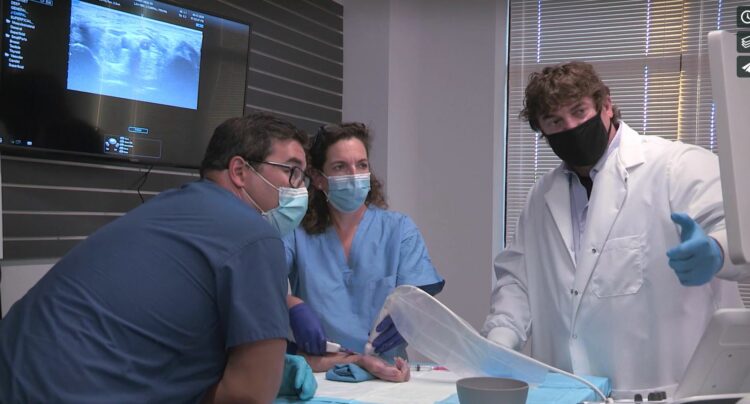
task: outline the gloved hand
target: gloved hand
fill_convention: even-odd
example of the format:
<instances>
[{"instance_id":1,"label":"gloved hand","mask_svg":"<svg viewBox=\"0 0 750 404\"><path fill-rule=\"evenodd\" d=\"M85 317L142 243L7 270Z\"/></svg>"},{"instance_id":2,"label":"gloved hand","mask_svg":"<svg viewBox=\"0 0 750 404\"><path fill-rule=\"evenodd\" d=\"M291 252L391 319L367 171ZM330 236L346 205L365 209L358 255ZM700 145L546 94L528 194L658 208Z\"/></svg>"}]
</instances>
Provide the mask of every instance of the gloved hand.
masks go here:
<instances>
[{"instance_id":1,"label":"gloved hand","mask_svg":"<svg viewBox=\"0 0 750 404\"><path fill-rule=\"evenodd\" d=\"M706 235L698 223L684 213L672 213L671 217L672 221L681 227L681 244L667 251L670 265L677 275L682 285L687 286L697 286L702 285L710 281L723 265L723 253L716 240Z\"/></svg>"},{"instance_id":2,"label":"gloved hand","mask_svg":"<svg viewBox=\"0 0 750 404\"><path fill-rule=\"evenodd\" d=\"M488 339L498 344L510 349L515 349L519 342L519 338L510 328L502 327L495 327L488 332L487 339Z\"/></svg>"},{"instance_id":3,"label":"gloved hand","mask_svg":"<svg viewBox=\"0 0 750 404\"><path fill-rule=\"evenodd\" d=\"M314 377L312 370L305 360L302 356L286 354L281 384L278 396L297 396L302 400L308 400L314 397L317 387L317 383Z\"/></svg>"},{"instance_id":4,"label":"gloved hand","mask_svg":"<svg viewBox=\"0 0 750 404\"><path fill-rule=\"evenodd\" d=\"M406 343L402 336L400 335L393 322L390 315L386 316L376 328L376 331L380 333L372 343L376 353L380 354L389 350L395 347Z\"/></svg>"},{"instance_id":5,"label":"gloved hand","mask_svg":"<svg viewBox=\"0 0 750 404\"><path fill-rule=\"evenodd\" d=\"M321 323L316 314L306 303L300 303L289 309L290 323L296 344L305 352L311 355L324 355L326 352L326 335Z\"/></svg>"}]
</instances>

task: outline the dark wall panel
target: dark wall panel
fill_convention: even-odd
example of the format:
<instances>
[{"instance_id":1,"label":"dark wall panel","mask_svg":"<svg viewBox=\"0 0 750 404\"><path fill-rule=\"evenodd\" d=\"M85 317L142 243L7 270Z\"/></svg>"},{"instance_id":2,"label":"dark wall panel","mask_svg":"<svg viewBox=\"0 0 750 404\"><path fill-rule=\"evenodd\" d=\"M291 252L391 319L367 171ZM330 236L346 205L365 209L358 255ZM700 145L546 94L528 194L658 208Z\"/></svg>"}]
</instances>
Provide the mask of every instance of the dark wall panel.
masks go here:
<instances>
[{"instance_id":1,"label":"dark wall panel","mask_svg":"<svg viewBox=\"0 0 750 404\"><path fill-rule=\"evenodd\" d=\"M78 191L65 189L31 188L24 187L6 186L3 191L3 209L7 212L17 211L62 212L94 212L125 213L141 204L141 200L136 191L107 191L91 189ZM149 198L154 194L142 194L145 200Z\"/></svg>"},{"instance_id":2,"label":"dark wall panel","mask_svg":"<svg viewBox=\"0 0 750 404\"><path fill-rule=\"evenodd\" d=\"M343 79L325 75L295 65L289 64L281 60L254 53L250 59L250 67L255 70L274 74L278 76L287 77L291 78L296 81L307 83L332 92L341 93L343 89ZM248 84L253 85L253 83Z\"/></svg>"},{"instance_id":3,"label":"dark wall panel","mask_svg":"<svg viewBox=\"0 0 750 404\"><path fill-rule=\"evenodd\" d=\"M120 216L70 215L55 215L11 214L3 217L3 226L8 238L14 239L19 238L51 238L84 237L92 233L100 227L114 220Z\"/></svg>"},{"instance_id":4,"label":"dark wall panel","mask_svg":"<svg viewBox=\"0 0 750 404\"><path fill-rule=\"evenodd\" d=\"M40 257L53 258L60 257L64 255L81 240L37 240L33 242L12 240L4 242L5 255L6 259L35 259ZM12 255L8 254L12 251Z\"/></svg>"},{"instance_id":5,"label":"dark wall panel","mask_svg":"<svg viewBox=\"0 0 750 404\"><path fill-rule=\"evenodd\" d=\"M263 19L258 19L254 21L253 30L253 35L258 35L278 40L278 41L299 49L303 49L324 58L334 61L343 60L343 47L337 47L313 37Z\"/></svg>"},{"instance_id":6,"label":"dark wall panel","mask_svg":"<svg viewBox=\"0 0 750 404\"><path fill-rule=\"evenodd\" d=\"M334 1L324 0L302 0L303 2L311 4L329 12L329 13L340 16L343 16L343 6L339 3Z\"/></svg>"},{"instance_id":7,"label":"dark wall panel","mask_svg":"<svg viewBox=\"0 0 750 404\"><path fill-rule=\"evenodd\" d=\"M335 93L314 88L308 86L255 71L251 71L250 74L251 87L258 86L258 88L278 94L282 94L296 98L309 99L316 99L318 103L334 109L339 107L341 100L341 96Z\"/></svg>"},{"instance_id":8,"label":"dark wall panel","mask_svg":"<svg viewBox=\"0 0 750 404\"><path fill-rule=\"evenodd\" d=\"M296 117L287 116L286 119L293 124L305 131L309 134L314 135L318 130L322 124L319 122ZM263 111L254 107L249 107L245 109L248 112L258 112Z\"/></svg>"},{"instance_id":9,"label":"dark wall panel","mask_svg":"<svg viewBox=\"0 0 750 404\"><path fill-rule=\"evenodd\" d=\"M340 117L339 112L328 108L287 98L274 94L250 89L247 96L247 103L254 106L263 105L277 111L282 109L297 116L314 116L327 122L335 121Z\"/></svg>"},{"instance_id":10,"label":"dark wall panel","mask_svg":"<svg viewBox=\"0 0 750 404\"><path fill-rule=\"evenodd\" d=\"M79 242L102 226L117 218L165 189L174 188L198 178L196 171L158 167L150 168L132 164L79 160L73 157L0 156L0 173L2 177L2 199L4 259L59 258ZM246 100L246 112L267 111L281 115L309 133L314 133L321 124L341 120L343 61L343 6L331 0L175 0L178 4L201 9L250 23L252 27Z\"/></svg>"},{"instance_id":11,"label":"dark wall panel","mask_svg":"<svg viewBox=\"0 0 750 404\"><path fill-rule=\"evenodd\" d=\"M17 158L3 158L2 165L2 174L3 186L14 185L28 185L58 187L74 187L100 189L136 190L138 184L143 181L143 176L148 172L147 181L142 186L142 191L159 191L169 188L177 187L186 182L196 178L196 172L192 170L182 170L154 168L149 173L146 167L134 166L90 164L56 160ZM3 209L8 209L4 203Z\"/></svg>"},{"instance_id":12,"label":"dark wall panel","mask_svg":"<svg viewBox=\"0 0 750 404\"><path fill-rule=\"evenodd\" d=\"M343 11L339 6L339 11L331 11L307 2L298 0L276 0L274 3L281 7L298 12L306 17L315 21L322 25L339 32L343 32L343 20L342 15Z\"/></svg>"},{"instance_id":13,"label":"dark wall panel","mask_svg":"<svg viewBox=\"0 0 750 404\"><path fill-rule=\"evenodd\" d=\"M320 42L336 47L343 41L343 35L341 29L336 29L317 22L312 18L303 15L296 11L297 5L286 3L288 8L281 5L277 2L268 2L264 0L246 0L242 8L253 14L264 17L263 19L310 37Z\"/></svg>"},{"instance_id":14,"label":"dark wall panel","mask_svg":"<svg viewBox=\"0 0 750 404\"><path fill-rule=\"evenodd\" d=\"M296 64L318 72L337 77L342 77L343 73L343 65L320 57L313 57L307 52L281 44L265 37L254 36L252 46L255 52L274 56L288 62Z\"/></svg>"}]
</instances>

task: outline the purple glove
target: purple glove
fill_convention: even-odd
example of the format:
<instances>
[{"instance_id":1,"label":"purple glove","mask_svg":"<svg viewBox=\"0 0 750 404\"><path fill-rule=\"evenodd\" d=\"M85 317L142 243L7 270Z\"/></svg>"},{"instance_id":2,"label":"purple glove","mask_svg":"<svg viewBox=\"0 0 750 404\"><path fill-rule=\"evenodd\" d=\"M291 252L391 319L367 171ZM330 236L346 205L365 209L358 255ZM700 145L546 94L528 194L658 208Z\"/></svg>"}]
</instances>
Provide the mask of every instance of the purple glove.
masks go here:
<instances>
[{"instance_id":1,"label":"purple glove","mask_svg":"<svg viewBox=\"0 0 750 404\"><path fill-rule=\"evenodd\" d=\"M721 268L723 264L723 255L717 241L705 234L700 225L684 213L673 213L670 218L681 227L681 244L667 251L670 266L675 272L681 284L685 286L698 286L709 282Z\"/></svg>"},{"instance_id":2,"label":"purple glove","mask_svg":"<svg viewBox=\"0 0 750 404\"><path fill-rule=\"evenodd\" d=\"M305 352L312 355L324 355L326 352L326 337L325 332L315 312L305 303L301 303L292 307L289 311L290 322L296 344Z\"/></svg>"},{"instance_id":3,"label":"purple glove","mask_svg":"<svg viewBox=\"0 0 750 404\"><path fill-rule=\"evenodd\" d=\"M399 333L389 314L388 316L384 318L376 328L376 331L380 333L372 343L376 353L381 354L393 348L406 343L406 342Z\"/></svg>"}]
</instances>

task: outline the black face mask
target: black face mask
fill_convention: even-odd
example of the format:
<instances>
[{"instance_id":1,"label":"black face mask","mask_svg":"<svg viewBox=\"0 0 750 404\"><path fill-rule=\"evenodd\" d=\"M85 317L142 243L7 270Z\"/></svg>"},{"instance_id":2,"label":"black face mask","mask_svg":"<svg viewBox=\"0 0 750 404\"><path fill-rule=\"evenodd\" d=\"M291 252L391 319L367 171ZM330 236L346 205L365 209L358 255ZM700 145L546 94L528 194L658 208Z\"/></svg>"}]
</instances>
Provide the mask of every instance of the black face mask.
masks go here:
<instances>
[{"instance_id":1,"label":"black face mask","mask_svg":"<svg viewBox=\"0 0 750 404\"><path fill-rule=\"evenodd\" d=\"M571 166L576 167L583 167L595 165L604 153L608 144L612 121L610 121L610 128L606 129L602 121L599 112L597 114L577 127L564 131L549 135L543 134L555 154L562 160Z\"/></svg>"}]
</instances>

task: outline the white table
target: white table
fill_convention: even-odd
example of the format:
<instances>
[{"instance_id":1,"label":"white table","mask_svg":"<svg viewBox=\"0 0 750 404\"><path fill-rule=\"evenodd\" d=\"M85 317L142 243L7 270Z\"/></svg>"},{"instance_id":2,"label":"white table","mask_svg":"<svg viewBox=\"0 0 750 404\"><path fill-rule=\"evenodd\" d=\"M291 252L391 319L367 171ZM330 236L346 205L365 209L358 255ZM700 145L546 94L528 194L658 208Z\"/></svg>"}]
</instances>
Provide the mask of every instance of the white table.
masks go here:
<instances>
[{"instance_id":1,"label":"white table","mask_svg":"<svg viewBox=\"0 0 750 404\"><path fill-rule=\"evenodd\" d=\"M368 403L401 404L433 404L456 393L456 381L459 377L450 371L436 370L417 372L412 370L410 382L395 383L378 380L373 380L357 383L345 383L326 380L324 372L314 374L319 385L315 397L324 397L363 401Z\"/></svg>"}]
</instances>

